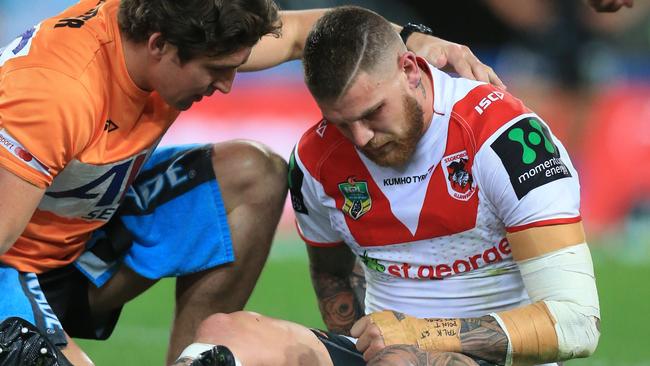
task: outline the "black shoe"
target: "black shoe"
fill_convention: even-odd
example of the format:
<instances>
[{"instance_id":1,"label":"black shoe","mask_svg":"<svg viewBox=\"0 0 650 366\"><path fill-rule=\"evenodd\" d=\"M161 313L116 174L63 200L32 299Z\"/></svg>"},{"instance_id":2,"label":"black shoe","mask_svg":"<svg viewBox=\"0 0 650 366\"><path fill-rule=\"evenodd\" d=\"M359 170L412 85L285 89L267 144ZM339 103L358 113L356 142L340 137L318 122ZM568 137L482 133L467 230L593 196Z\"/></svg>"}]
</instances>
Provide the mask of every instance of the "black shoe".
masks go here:
<instances>
[{"instance_id":1,"label":"black shoe","mask_svg":"<svg viewBox=\"0 0 650 366\"><path fill-rule=\"evenodd\" d=\"M0 325L0 366L72 366L72 364L62 355L60 351L46 336L42 335L36 327L25 320L17 317L12 317L4 320Z\"/></svg>"},{"instance_id":2,"label":"black shoe","mask_svg":"<svg viewBox=\"0 0 650 366\"><path fill-rule=\"evenodd\" d=\"M233 354L226 346L218 345L211 349L203 352L189 365L191 366L236 366L235 359Z\"/></svg>"}]
</instances>

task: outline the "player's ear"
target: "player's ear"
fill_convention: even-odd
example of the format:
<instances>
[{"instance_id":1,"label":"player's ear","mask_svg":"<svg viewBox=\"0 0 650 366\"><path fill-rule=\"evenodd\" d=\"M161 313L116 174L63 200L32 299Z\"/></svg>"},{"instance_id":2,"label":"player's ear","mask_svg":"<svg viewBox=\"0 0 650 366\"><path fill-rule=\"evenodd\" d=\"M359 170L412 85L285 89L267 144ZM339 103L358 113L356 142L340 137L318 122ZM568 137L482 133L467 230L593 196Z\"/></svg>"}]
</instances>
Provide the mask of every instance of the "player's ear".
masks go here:
<instances>
[{"instance_id":1,"label":"player's ear","mask_svg":"<svg viewBox=\"0 0 650 366\"><path fill-rule=\"evenodd\" d=\"M405 73L410 87L415 88L420 84L421 78L420 70L417 63L417 59L415 54L411 51L407 51L400 55L399 58L398 63L401 71Z\"/></svg>"}]
</instances>

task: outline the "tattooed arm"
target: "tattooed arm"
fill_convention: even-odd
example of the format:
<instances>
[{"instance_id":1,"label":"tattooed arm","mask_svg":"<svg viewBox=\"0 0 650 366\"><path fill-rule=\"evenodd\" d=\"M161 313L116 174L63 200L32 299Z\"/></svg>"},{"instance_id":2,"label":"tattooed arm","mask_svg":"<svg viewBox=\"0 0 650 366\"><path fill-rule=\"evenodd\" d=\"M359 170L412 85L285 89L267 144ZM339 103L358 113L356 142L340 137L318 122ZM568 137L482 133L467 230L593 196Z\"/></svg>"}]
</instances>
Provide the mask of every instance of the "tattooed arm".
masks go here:
<instances>
[{"instance_id":1,"label":"tattooed arm","mask_svg":"<svg viewBox=\"0 0 650 366\"><path fill-rule=\"evenodd\" d=\"M461 347L464 354L480 359L496 363L501 365L505 364L508 344L508 339L505 332L493 317L489 316L485 316L478 318L474 318L460 319L461 324L460 333Z\"/></svg>"},{"instance_id":2,"label":"tattooed arm","mask_svg":"<svg viewBox=\"0 0 650 366\"><path fill-rule=\"evenodd\" d=\"M312 283L315 290L323 320L329 330L336 333L348 335L353 324L364 315L365 281L363 270L355 256L345 244L334 248L320 248L308 246Z\"/></svg>"},{"instance_id":3,"label":"tattooed arm","mask_svg":"<svg viewBox=\"0 0 650 366\"><path fill-rule=\"evenodd\" d=\"M367 365L370 366L458 366L479 366L479 364L469 357L459 353L449 352L442 352L438 353L428 352L411 345L394 345L385 348L374 357Z\"/></svg>"},{"instance_id":4,"label":"tattooed arm","mask_svg":"<svg viewBox=\"0 0 650 366\"><path fill-rule=\"evenodd\" d=\"M503 365L507 356L508 339L505 333L494 318L490 316L485 316L478 318L444 319L432 318L418 319L395 311L384 311L378 313L374 313L359 320L351 330L351 335L358 338L356 345L357 349L362 352L365 360L369 361L383 349L387 346L398 344L404 344L416 346L422 349L461 353L473 358Z\"/></svg>"}]
</instances>

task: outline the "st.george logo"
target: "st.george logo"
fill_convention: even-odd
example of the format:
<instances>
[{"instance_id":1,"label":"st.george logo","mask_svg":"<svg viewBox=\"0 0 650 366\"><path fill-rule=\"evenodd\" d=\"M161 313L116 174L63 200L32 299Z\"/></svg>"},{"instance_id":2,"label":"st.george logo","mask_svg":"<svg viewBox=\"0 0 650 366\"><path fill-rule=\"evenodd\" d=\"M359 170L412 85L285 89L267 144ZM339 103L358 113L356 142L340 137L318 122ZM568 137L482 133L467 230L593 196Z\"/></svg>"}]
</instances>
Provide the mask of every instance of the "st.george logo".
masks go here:
<instances>
[{"instance_id":1,"label":"st.george logo","mask_svg":"<svg viewBox=\"0 0 650 366\"><path fill-rule=\"evenodd\" d=\"M471 173L470 169L467 165L469 161L469 157L466 151L462 151L448 155L442 158L443 169L445 169L447 174L446 181L449 195L457 200L468 201L476 191L476 184Z\"/></svg>"},{"instance_id":2,"label":"st.george logo","mask_svg":"<svg viewBox=\"0 0 650 366\"><path fill-rule=\"evenodd\" d=\"M371 209L372 205L372 200L368 191L368 186L366 181L356 181L354 177L349 177L347 181L338 185L338 187L344 198L344 202L342 207L342 211L355 220L357 220Z\"/></svg>"},{"instance_id":3,"label":"st.george logo","mask_svg":"<svg viewBox=\"0 0 650 366\"><path fill-rule=\"evenodd\" d=\"M497 154L508 172L511 183L518 198L520 199L535 188L559 179L571 177L571 174L563 162L558 149L552 141L549 130L537 118L524 118L513 125L493 142L491 147Z\"/></svg>"}]
</instances>

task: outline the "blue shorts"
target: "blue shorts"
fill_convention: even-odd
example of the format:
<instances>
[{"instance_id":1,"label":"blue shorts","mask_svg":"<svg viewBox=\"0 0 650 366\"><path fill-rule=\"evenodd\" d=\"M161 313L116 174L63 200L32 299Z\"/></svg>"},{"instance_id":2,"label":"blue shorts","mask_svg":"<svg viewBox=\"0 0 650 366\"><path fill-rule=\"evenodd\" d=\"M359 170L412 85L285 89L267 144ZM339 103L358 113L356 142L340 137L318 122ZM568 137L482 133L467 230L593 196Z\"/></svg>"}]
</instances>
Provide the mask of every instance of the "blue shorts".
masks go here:
<instances>
[{"instance_id":1,"label":"blue shorts","mask_svg":"<svg viewBox=\"0 0 650 366\"><path fill-rule=\"evenodd\" d=\"M72 337L96 339L106 339L112 332L121 309L102 319L92 318L87 301L87 289L90 284L101 288L123 264L145 278L155 280L165 277L175 277L197 272L235 261L225 209L212 165L212 145L185 145L157 148L132 185L116 213L106 225L95 231L86 245L86 251L71 265L41 274L21 273L10 267L0 267L0 320L17 315L36 325L57 344L65 344L61 327Z\"/></svg>"}]
</instances>

